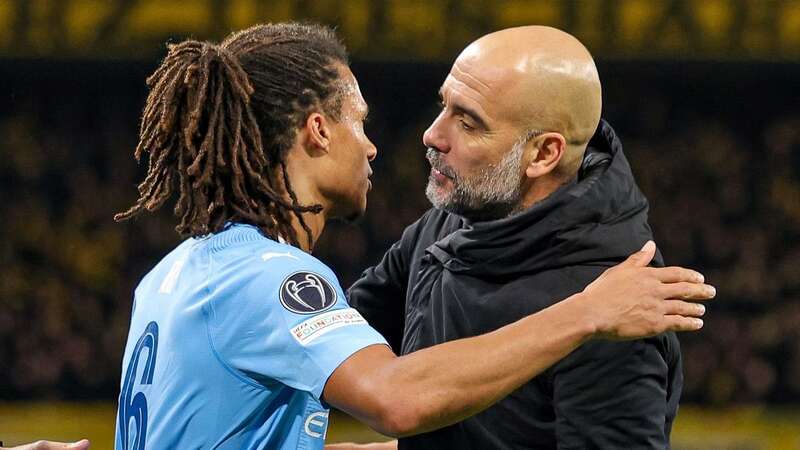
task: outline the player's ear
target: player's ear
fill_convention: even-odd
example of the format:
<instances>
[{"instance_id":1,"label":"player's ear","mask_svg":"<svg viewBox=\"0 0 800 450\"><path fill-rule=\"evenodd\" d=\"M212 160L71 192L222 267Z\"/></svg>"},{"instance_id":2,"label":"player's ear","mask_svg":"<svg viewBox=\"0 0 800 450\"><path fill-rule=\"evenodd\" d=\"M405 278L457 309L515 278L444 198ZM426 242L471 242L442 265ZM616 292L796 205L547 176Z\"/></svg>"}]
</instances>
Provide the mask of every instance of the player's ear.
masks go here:
<instances>
[{"instance_id":1,"label":"player's ear","mask_svg":"<svg viewBox=\"0 0 800 450\"><path fill-rule=\"evenodd\" d=\"M308 152L313 154L322 153L327 153L331 144L331 134L330 121L322 114L318 112L313 112L308 115L300 134L304 137L304 146Z\"/></svg>"},{"instance_id":2,"label":"player's ear","mask_svg":"<svg viewBox=\"0 0 800 450\"><path fill-rule=\"evenodd\" d=\"M552 172L558 165L566 150L567 145L564 136L559 133L549 132L537 136L529 141L527 145L531 145L530 154L530 158L525 171L526 177L534 179Z\"/></svg>"}]
</instances>

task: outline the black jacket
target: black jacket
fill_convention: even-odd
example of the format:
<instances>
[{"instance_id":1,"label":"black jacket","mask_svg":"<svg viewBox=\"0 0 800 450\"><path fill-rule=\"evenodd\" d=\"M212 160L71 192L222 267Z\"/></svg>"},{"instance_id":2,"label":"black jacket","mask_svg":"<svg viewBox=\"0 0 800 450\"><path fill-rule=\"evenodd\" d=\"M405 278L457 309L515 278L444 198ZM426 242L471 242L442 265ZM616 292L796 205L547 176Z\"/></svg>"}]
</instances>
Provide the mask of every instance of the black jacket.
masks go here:
<instances>
[{"instance_id":1,"label":"black jacket","mask_svg":"<svg viewBox=\"0 0 800 450\"><path fill-rule=\"evenodd\" d=\"M350 303L403 354L455 339L486 333L547 307L583 289L603 271L639 249L652 234L647 221L648 203L635 182L619 141L610 125L602 121L588 148L578 181L565 186L544 200L518 215L497 221L473 223L439 210L431 210L405 231L400 241L392 246L378 266L368 269L349 291ZM682 382L679 344L674 332L648 339L628 342L591 341L490 408L463 422L429 433L400 440L400 449L668 449L671 426L677 411Z\"/></svg>"}]
</instances>

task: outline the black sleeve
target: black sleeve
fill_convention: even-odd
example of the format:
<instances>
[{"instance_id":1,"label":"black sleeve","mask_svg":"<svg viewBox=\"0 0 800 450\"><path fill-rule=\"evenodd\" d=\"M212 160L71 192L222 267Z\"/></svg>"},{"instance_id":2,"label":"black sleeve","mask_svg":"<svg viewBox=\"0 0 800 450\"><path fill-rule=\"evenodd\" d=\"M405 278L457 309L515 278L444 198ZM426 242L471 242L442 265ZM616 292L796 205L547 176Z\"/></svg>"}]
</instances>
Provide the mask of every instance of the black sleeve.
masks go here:
<instances>
[{"instance_id":1,"label":"black sleeve","mask_svg":"<svg viewBox=\"0 0 800 450\"><path fill-rule=\"evenodd\" d=\"M385 254L379 264L364 271L361 276L347 291L348 301L350 305L358 310L371 326L385 337L395 352L399 353L402 342L405 318L405 301L411 255L418 236L418 231L422 226L426 216L406 228L400 240L391 246Z\"/></svg>"},{"instance_id":2,"label":"black sleeve","mask_svg":"<svg viewBox=\"0 0 800 450\"><path fill-rule=\"evenodd\" d=\"M551 374L553 386L553 401L556 417L556 434L559 449L665 449L669 447L668 399L669 367L659 348L660 337L626 342L590 341L553 367Z\"/></svg>"}]
</instances>

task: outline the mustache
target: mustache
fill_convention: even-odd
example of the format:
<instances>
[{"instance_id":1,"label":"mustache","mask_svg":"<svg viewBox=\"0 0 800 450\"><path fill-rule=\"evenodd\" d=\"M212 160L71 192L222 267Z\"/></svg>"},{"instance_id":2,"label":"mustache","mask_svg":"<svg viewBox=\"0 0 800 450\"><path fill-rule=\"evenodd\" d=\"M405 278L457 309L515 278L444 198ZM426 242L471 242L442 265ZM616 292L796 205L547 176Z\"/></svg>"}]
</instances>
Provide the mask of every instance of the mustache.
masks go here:
<instances>
[{"instance_id":1,"label":"mustache","mask_svg":"<svg viewBox=\"0 0 800 450\"><path fill-rule=\"evenodd\" d=\"M446 176L452 179L456 179L456 174L454 170L449 166L442 162L441 157L441 153L430 147L426 151L426 157L431 167Z\"/></svg>"}]
</instances>

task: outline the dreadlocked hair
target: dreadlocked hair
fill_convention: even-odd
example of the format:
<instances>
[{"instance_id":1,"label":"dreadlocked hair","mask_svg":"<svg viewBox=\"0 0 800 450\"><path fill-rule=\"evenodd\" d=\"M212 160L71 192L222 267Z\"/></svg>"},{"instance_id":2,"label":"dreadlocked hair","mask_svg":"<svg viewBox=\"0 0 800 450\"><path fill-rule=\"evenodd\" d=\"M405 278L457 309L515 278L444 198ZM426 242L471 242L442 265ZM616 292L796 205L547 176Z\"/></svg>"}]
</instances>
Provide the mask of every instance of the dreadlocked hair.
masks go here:
<instances>
[{"instance_id":1,"label":"dreadlocked hair","mask_svg":"<svg viewBox=\"0 0 800 450\"><path fill-rule=\"evenodd\" d=\"M289 178L285 158L295 139L298 129L311 111L322 111L339 121L342 105L341 82L336 63L348 65L346 49L331 29L315 24L283 23L260 25L232 34L220 44L190 40L168 46L168 54L160 66L146 81L150 90L143 113L135 156L139 162L144 152L149 154L147 175L138 188L140 197L130 209L114 216L115 221L127 220L145 211L157 211L177 190L179 195L173 211L179 222L175 230L182 236L200 236L221 231L227 222L250 223L274 239L282 238L299 247L299 238L291 224L293 215L306 232L309 248L312 244L311 231L301 214L322 212L322 205L300 205Z\"/></svg>"}]
</instances>

